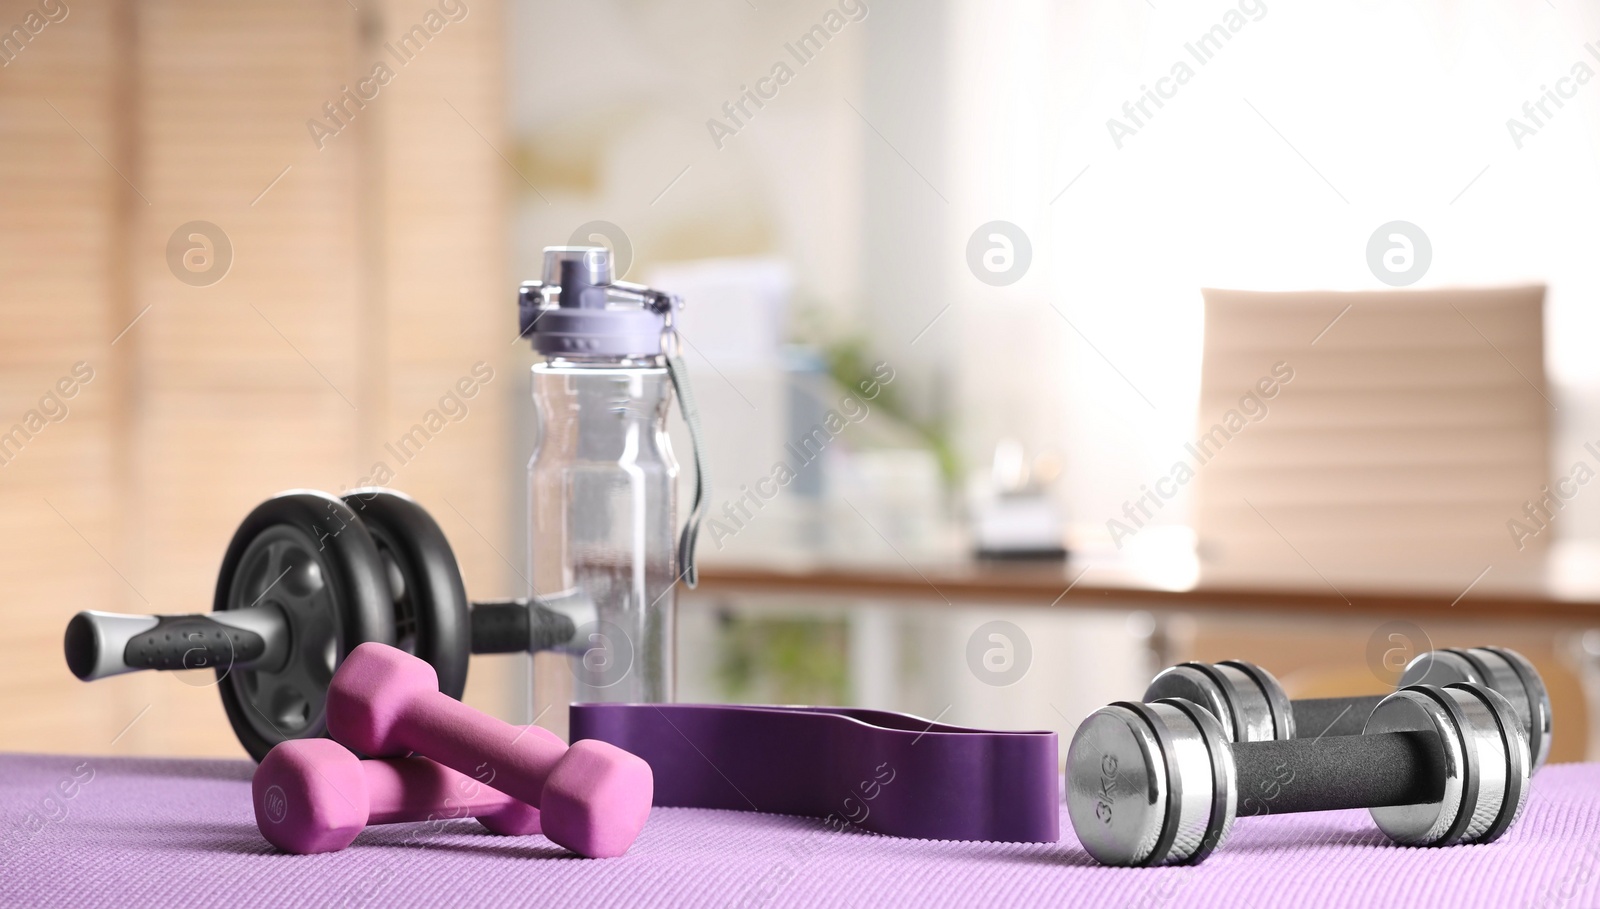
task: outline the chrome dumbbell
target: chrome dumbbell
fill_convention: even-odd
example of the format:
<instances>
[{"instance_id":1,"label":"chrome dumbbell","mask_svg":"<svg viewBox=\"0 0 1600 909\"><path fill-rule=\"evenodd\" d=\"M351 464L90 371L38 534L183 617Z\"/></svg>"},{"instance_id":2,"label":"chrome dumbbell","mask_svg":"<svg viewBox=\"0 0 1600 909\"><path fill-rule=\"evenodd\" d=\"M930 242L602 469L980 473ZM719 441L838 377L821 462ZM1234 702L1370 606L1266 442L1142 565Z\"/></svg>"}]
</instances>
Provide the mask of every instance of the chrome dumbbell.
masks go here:
<instances>
[{"instance_id":1,"label":"chrome dumbbell","mask_svg":"<svg viewBox=\"0 0 1600 909\"><path fill-rule=\"evenodd\" d=\"M1523 807L1531 770L1527 745L1510 702L1481 684L1459 683L1446 686L1411 685L1383 698L1367 719L1363 734L1230 743L1218 721L1206 708L1176 697L1150 703L1118 702L1093 713L1076 731L1066 761L1068 813L1079 840L1092 857L1106 865L1145 866L1199 862L1225 842L1239 814L1290 813L1368 807L1377 826L1396 843L1421 846L1492 842L1511 826Z\"/></svg>"},{"instance_id":2,"label":"chrome dumbbell","mask_svg":"<svg viewBox=\"0 0 1600 909\"><path fill-rule=\"evenodd\" d=\"M1146 703L1165 698L1182 698L1203 706L1220 721L1225 737L1234 742L1351 735L1361 732L1372 710L1384 699L1385 695L1289 700L1281 685L1270 673L1246 661L1230 660L1217 663L1188 662L1171 667L1158 674L1143 695ZM1412 659L1401 676L1400 687L1422 684L1445 685L1456 683L1480 684L1503 695L1509 701L1525 733L1534 772L1541 768L1548 757L1552 732L1552 714L1547 690L1537 670L1527 659L1510 649L1491 647L1431 650Z\"/></svg>"}]
</instances>

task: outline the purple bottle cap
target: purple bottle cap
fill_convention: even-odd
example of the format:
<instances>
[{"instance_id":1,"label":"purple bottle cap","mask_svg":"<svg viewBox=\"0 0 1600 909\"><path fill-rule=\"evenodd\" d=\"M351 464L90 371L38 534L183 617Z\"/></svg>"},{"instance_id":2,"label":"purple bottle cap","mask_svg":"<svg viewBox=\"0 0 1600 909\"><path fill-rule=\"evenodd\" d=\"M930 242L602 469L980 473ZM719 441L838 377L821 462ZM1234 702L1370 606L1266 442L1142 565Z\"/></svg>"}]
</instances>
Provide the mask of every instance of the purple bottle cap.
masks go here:
<instances>
[{"instance_id":1,"label":"purple bottle cap","mask_svg":"<svg viewBox=\"0 0 1600 909\"><path fill-rule=\"evenodd\" d=\"M541 280L522 283L519 294L520 335L530 339L535 351L551 357L601 359L643 359L663 356L663 338L681 304L677 297L640 285L613 280L610 250L603 247L546 247Z\"/></svg>"}]
</instances>

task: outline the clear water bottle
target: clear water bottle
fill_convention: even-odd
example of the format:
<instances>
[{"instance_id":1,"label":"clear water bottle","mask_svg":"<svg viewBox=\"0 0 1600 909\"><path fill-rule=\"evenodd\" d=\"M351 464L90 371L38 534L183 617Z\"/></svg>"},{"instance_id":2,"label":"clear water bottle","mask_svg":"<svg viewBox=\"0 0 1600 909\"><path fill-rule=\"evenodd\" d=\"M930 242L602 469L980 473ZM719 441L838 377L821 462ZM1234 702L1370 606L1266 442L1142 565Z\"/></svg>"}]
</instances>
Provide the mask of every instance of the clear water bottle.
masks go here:
<instances>
[{"instance_id":1,"label":"clear water bottle","mask_svg":"<svg viewBox=\"0 0 1600 909\"><path fill-rule=\"evenodd\" d=\"M534 595L580 592L594 604L597 619L579 630L568 650L573 660L573 701L671 702L674 694L675 590L678 580L694 585L694 546L706 496L699 422L678 350L674 321L681 305L677 297L640 285L612 280L610 252L604 248L554 247L545 249L542 280L526 282L520 289L521 332L546 359L531 368L538 441L530 465L530 578ZM667 432L668 409L676 392L695 448L695 499L681 537L676 533L678 465Z\"/></svg>"}]
</instances>

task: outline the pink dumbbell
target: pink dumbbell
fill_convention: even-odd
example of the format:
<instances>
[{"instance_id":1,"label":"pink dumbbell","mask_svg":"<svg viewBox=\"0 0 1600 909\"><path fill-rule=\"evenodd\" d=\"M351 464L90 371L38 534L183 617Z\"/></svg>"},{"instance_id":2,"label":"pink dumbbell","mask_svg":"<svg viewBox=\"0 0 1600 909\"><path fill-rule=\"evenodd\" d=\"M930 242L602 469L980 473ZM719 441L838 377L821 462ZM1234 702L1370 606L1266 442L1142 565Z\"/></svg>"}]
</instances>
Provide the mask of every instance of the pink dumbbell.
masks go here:
<instances>
[{"instance_id":1,"label":"pink dumbbell","mask_svg":"<svg viewBox=\"0 0 1600 909\"><path fill-rule=\"evenodd\" d=\"M258 766L253 779L253 798L258 828L269 842L288 853L305 854L335 851L346 848L367 825L475 817L490 831L505 835L527 835L541 832L538 809L424 757L363 760L335 741L320 739L290 739L275 746ZM564 749L561 739L547 730L531 726L530 734Z\"/></svg>"},{"instance_id":2,"label":"pink dumbbell","mask_svg":"<svg viewBox=\"0 0 1600 909\"><path fill-rule=\"evenodd\" d=\"M467 706L440 692L434 669L423 660L388 645L369 641L354 648L335 672L326 699L326 719L329 732L338 741L365 754L395 756L414 752L482 780L507 794L540 809L542 832L552 841L586 857L611 857L625 854L648 818L653 792L653 775L647 762L608 743L585 739L565 748Z\"/></svg>"}]
</instances>

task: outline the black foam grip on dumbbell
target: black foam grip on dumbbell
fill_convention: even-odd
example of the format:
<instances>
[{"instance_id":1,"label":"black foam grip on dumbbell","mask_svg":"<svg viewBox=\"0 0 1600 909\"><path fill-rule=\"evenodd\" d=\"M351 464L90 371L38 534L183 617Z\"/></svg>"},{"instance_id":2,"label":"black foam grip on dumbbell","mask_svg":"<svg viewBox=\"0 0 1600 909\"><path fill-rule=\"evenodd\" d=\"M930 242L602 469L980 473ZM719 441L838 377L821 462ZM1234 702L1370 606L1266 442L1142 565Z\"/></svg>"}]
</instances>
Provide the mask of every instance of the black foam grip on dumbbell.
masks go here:
<instances>
[{"instance_id":1,"label":"black foam grip on dumbbell","mask_svg":"<svg viewBox=\"0 0 1600 909\"><path fill-rule=\"evenodd\" d=\"M127 666L140 669L167 670L210 669L218 667L247 666L262 658L266 651L266 642L260 634L220 623L205 615L158 616L156 626L131 638L125 647L123 658Z\"/></svg>"},{"instance_id":2,"label":"black foam grip on dumbbell","mask_svg":"<svg viewBox=\"0 0 1600 909\"><path fill-rule=\"evenodd\" d=\"M550 609L537 602L521 599L474 603L471 615L471 647L473 653L535 652L552 649L570 643L576 634L576 626L570 617Z\"/></svg>"},{"instance_id":3,"label":"black foam grip on dumbbell","mask_svg":"<svg viewBox=\"0 0 1600 909\"><path fill-rule=\"evenodd\" d=\"M1242 816L1428 803L1442 798L1445 774L1442 748L1434 731L1405 732L1253 742L1233 748L1238 782L1238 815Z\"/></svg>"},{"instance_id":4,"label":"black foam grip on dumbbell","mask_svg":"<svg viewBox=\"0 0 1600 909\"><path fill-rule=\"evenodd\" d=\"M1296 736L1304 738L1357 735L1361 734L1371 713L1383 699L1383 695L1296 700L1291 702L1295 722Z\"/></svg>"}]
</instances>

